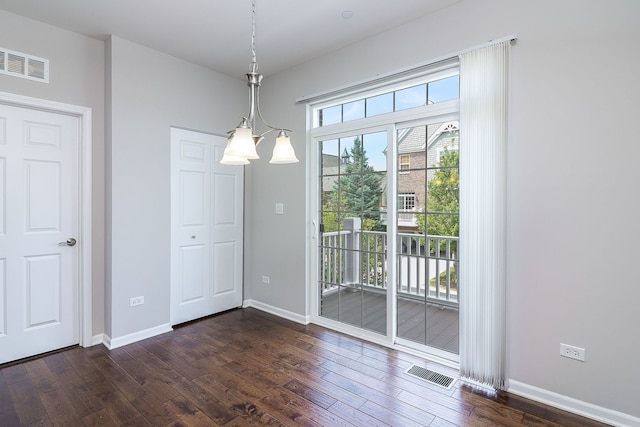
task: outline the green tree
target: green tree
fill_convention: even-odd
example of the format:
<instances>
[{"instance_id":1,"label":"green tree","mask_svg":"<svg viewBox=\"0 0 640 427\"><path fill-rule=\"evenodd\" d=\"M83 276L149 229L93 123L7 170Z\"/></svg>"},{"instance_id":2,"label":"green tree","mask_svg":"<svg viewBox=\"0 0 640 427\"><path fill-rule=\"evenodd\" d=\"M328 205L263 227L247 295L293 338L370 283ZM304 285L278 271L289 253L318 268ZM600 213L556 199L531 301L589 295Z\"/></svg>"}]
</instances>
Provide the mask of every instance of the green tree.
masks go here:
<instances>
[{"instance_id":1,"label":"green tree","mask_svg":"<svg viewBox=\"0 0 640 427\"><path fill-rule=\"evenodd\" d=\"M342 229L342 219L344 216L343 209L344 211L345 201L344 197L340 197L340 200L338 200L339 195L337 191L333 191L327 195L323 196L322 211L322 223L324 232L334 232Z\"/></svg>"},{"instance_id":2,"label":"green tree","mask_svg":"<svg viewBox=\"0 0 640 427\"><path fill-rule=\"evenodd\" d=\"M342 207L346 217L360 217L362 221L362 229L367 230L380 230L384 228L380 219L380 199L382 195L382 185L383 175L375 172L374 168L368 164L368 159L360 138L356 136L351 151L351 159L345 166L341 175L334 185L333 193L339 193L343 200Z\"/></svg>"},{"instance_id":3,"label":"green tree","mask_svg":"<svg viewBox=\"0 0 640 427\"><path fill-rule=\"evenodd\" d=\"M419 215L417 221L419 227L423 234L442 236L459 236L459 154L458 150L450 150L446 148L440 157L439 169L435 171L434 175L428 182L427 187L428 193L426 207L427 215ZM452 252L457 249L454 241L451 248ZM442 241L440 250L445 249ZM436 251L432 246L431 251Z\"/></svg>"},{"instance_id":4,"label":"green tree","mask_svg":"<svg viewBox=\"0 0 640 427\"><path fill-rule=\"evenodd\" d=\"M385 229L380 218L380 199L382 195L382 183L385 177L384 173L376 172L374 168L368 164L368 159L360 137L355 137L348 161L342 163L340 174L333 184L332 191L323 196L322 205L322 217L323 231L327 233L342 230L344 218L354 217L362 219L361 229L368 231L380 231ZM384 251L382 239L371 239L363 234L360 248L363 253L361 260L361 279L363 283L380 283L384 280L381 265Z\"/></svg>"}]
</instances>

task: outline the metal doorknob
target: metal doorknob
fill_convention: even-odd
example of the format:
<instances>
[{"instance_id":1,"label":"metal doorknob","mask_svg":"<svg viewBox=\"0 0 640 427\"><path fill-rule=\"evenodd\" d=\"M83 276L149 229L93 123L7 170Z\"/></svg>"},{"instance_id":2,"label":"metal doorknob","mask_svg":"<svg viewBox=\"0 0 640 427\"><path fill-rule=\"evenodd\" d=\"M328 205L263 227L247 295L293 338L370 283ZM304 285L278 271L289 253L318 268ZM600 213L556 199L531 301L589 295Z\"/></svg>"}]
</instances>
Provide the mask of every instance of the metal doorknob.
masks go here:
<instances>
[{"instance_id":1,"label":"metal doorknob","mask_svg":"<svg viewBox=\"0 0 640 427\"><path fill-rule=\"evenodd\" d=\"M59 242L58 245L61 246L72 246L76 245L77 242L75 238L70 238L63 242Z\"/></svg>"}]
</instances>

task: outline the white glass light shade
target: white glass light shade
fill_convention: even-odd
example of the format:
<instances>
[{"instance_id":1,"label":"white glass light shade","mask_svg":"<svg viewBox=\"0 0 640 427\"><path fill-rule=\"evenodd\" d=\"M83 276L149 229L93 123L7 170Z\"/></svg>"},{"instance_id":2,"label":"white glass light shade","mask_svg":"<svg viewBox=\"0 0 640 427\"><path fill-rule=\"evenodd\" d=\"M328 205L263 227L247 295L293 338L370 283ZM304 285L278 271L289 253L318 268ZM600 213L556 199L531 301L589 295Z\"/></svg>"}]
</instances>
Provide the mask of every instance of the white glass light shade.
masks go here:
<instances>
[{"instance_id":1,"label":"white glass light shade","mask_svg":"<svg viewBox=\"0 0 640 427\"><path fill-rule=\"evenodd\" d=\"M233 156L226 154L225 153L219 163L227 165L243 165L250 164L249 160L245 159L247 158Z\"/></svg>"},{"instance_id":2,"label":"white glass light shade","mask_svg":"<svg viewBox=\"0 0 640 427\"><path fill-rule=\"evenodd\" d=\"M282 132L276 139L275 145L273 151L272 160L271 158L270 163L275 164L280 164L295 163L299 162L295 154L294 150L286 133Z\"/></svg>"},{"instance_id":3,"label":"white glass light shade","mask_svg":"<svg viewBox=\"0 0 640 427\"><path fill-rule=\"evenodd\" d=\"M256 150L256 146L253 137L251 128L238 127L236 128L233 136L225 149L225 156L227 155L235 157L241 157L247 159L258 159L259 157Z\"/></svg>"},{"instance_id":4,"label":"white glass light shade","mask_svg":"<svg viewBox=\"0 0 640 427\"><path fill-rule=\"evenodd\" d=\"M244 165L250 163L248 159L241 157L230 155L228 154L231 137L229 137L226 144L222 159L220 161L221 164L230 165Z\"/></svg>"}]
</instances>

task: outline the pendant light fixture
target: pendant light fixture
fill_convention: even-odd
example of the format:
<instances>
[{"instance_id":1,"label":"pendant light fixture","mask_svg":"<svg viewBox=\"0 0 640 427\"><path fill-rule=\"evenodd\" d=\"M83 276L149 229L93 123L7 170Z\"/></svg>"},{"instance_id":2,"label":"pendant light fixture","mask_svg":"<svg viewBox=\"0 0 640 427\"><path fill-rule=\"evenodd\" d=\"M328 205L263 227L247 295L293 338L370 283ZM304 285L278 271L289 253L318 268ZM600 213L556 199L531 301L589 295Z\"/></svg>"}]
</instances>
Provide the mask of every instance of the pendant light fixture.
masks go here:
<instances>
[{"instance_id":1,"label":"pendant light fixture","mask_svg":"<svg viewBox=\"0 0 640 427\"><path fill-rule=\"evenodd\" d=\"M248 80L247 84L250 89L250 103L248 116L243 118L235 130L230 131L223 157L220 162L221 164L236 165L250 164L249 160L259 158L256 149L257 145L263 140L265 135L274 131L279 131L270 163L275 164L295 163L299 161L296 156L287 133L290 129L275 127L267 123L262 116L259 104L259 89L263 76L257 72L258 66L256 59L256 1L252 0L252 37L251 41L252 55L252 61L250 65L250 72L246 75ZM258 117L269 130L257 135L256 123Z\"/></svg>"}]
</instances>

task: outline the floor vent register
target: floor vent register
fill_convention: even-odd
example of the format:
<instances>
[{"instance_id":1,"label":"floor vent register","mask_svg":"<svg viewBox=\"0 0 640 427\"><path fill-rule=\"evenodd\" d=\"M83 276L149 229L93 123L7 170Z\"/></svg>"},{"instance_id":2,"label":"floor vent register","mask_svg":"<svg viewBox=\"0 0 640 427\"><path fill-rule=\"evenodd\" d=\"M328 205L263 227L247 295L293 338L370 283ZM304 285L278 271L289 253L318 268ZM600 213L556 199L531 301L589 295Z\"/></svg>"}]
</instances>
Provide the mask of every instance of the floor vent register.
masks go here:
<instances>
[{"instance_id":1,"label":"floor vent register","mask_svg":"<svg viewBox=\"0 0 640 427\"><path fill-rule=\"evenodd\" d=\"M408 374L444 388L449 389L452 387L455 382L455 378L425 368L417 365L413 365L405 372Z\"/></svg>"}]
</instances>

